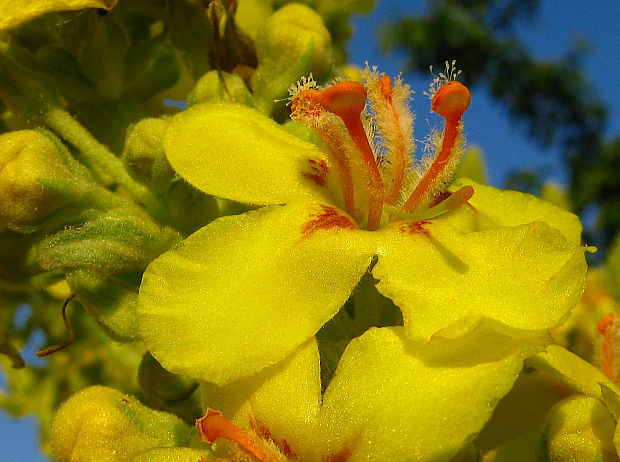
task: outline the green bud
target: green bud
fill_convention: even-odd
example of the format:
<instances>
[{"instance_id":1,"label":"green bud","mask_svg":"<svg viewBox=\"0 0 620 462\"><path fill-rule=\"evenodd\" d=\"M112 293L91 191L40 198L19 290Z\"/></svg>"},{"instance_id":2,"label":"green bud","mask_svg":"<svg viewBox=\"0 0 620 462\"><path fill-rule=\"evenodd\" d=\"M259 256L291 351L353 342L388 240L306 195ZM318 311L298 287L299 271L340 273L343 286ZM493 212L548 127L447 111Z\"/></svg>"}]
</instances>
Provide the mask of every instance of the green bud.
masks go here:
<instances>
[{"instance_id":1,"label":"green bud","mask_svg":"<svg viewBox=\"0 0 620 462\"><path fill-rule=\"evenodd\" d=\"M63 40L66 48L73 53L84 75L94 84L97 94L104 99L116 99L122 96L125 78L125 65L126 55L129 45L129 36L114 14L98 15L96 11L90 10L73 18L73 20L65 24Z\"/></svg>"},{"instance_id":2,"label":"green bud","mask_svg":"<svg viewBox=\"0 0 620 462\"><path fill-rule=\"evenodd\" d=\"M183 180L178 177L170 186L166 194L167 204L174 221L176 228L185 236L189 235L219 216L219 209L217 199L198 190Z\"/></svg>"},{"instance_id":3,"label":"green bud","mask_svg":"<svg viewBox=\"0 0 620 462\"><path fill-rule=\"evenodd\" d=\"M0 134L0 225L24 225L34 223L48 216L64 204L64 199L44 185L44 180L68 179L73 175L66 164L63 156L52 141L41 133L33 130L25 130Z\"/></svg>"},{"instance_id":4,"label":"green bud","mask_svg":"<svg viewBox=\"0 0 620 462\"><path fill-rule=\"evenodd\" d=\"M234 101L243 104L247 106L254 107L254 100L243 79L237 74L231 74L224 72L221 73L223 77L226 88L226 90L219 77L217 71L210 71L201 77L196 84L188 97L188 106L192 106L200 103L215 101Z\"/></svg>"},{"instance_id":5,"label":"green bud","mask_svg":"<svg viewBox=\"0 0 620 462\"><path fill-rule=\"evenodd\" d=\"M545 460L550 462L577 461L605 462L618 460L613 440L616 425L607 408L597 399L582 395L578 395L564 399L551 408L547 416L543 432L542 441Z\"/></svg>"},{"instance_id":6,"label":"green bud","mask_svg":"<svg viewBox=\"0 0 620 462\"><path fill-rule=\"evenodd\" d=\"M133 126L127 137L122 158L133 174L149 186L155 193L162 193L168 186L176 174L166 158L163 146L163 140L169 123L168 119L152 118L143 119Z\"/></svg>"},{"instance_id":7,"label":"green bud","mask_svg":"<svg viewBox=\"0 0 620 462\"><path fill-rule=\"evenodd\" d=\"M239 2L235 13L234 18L236 25L253 39L255 39L260 30L273 11L272 4L272 0L259 0L247 1L248 0Z\"/></svg>"},{"instance_id":8,"label":"green bud","mask_svg":"<svg viewBox=\"0 0 620 462\"><path fill-rule=\"evenodd\" d=\"M110 388L99 386L92 386L74 395L61 406L53 419L50 437L52 451L56 459L60 462L93 460L98 461L118 462L131 460L152 449L188 445L190 438L190 428L176 417L167 413L152 410L143 405L135 398Z\"/></svg>"},{"instance_id":9,"label":"green bud","mask_svg":"<svg viewBox=\"0 0 620 462\"><path fill-rule=\"evenodd\" d=\"M63 230L45 239L40 243L37 256L38 261L42 268L49 270L60 268L66 270L81 269L107 275L122 273L140 272L155 258L172 246L180 238L177 233L167 228L161 228L145 213L135 210L114 209L83 224Z\"/></svg>"},{"instance_id":10,"label":"green bud","mask_svg":"<svg viewBox=\"0 0 620 462\"><path fill-rule=\"evenodd\" d=\"M141 339L136 319L136 302L138 294L139 275L132 278L109 276L82 270L71 270L66 273L67 282L72 292L88 313L108 336L120 342L133 342Z\"/></svg>"},{"instance_id":11,"label":"green bud","mask_svg":"<svg viewBox=\"0 0 620 462\"><path fill-rule=\"evenodd\" d=\"M259 108L268 114L272 111L274 99L286 97L287 89L303 76L312 73L317 80L326 77L332 66L332 55L331 38L320 16L312 10L304 5L292 3L285 6L271 15L265 26L258 35L256 41L256 50L259 64L252 78L252 82L255 98L260 100Z\"/></svg>"},{"instance_id":12,"label":"green bud","mask_svg":"<svg viewBox=\"0 0 620 462\"><path fill-rule=\"evenodd\" d=\"M150 353L146 352L141 361L138 373L138 382L145 395L159 403L163 403L167 401L179 401L187 398L197 389L198 383L188 377L171 373L166 370L152 357Z\"/></svg>"}]
</instances>

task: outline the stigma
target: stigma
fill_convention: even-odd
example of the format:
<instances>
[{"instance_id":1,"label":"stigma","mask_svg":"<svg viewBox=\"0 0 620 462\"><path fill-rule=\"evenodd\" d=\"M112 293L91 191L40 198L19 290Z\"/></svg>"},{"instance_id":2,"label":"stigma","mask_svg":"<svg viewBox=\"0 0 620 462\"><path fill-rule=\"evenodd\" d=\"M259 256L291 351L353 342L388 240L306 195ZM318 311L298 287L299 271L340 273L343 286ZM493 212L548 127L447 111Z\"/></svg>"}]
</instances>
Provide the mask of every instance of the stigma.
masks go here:
<instances>
[{"instance_id":1,"label":"stigma","mask_svg":"<svg viewBox=\"0 0 620 462\"><path fill-rule=\"evenodd\" d=\"M320 89L312 79L304 78L291 91L291 118L309 127L321 141L339 175L341 199L345 209L360 225L370 231L376 230L389 221L409 216L424 217L426 213L436 217L439 209L444 213L460 205L471 197L472 191L465 191L437 209L438 204L451 195L444 192L452 179L463 151L462 117L470 104L471 96L467 87L454 79L461 73L456 71L453 63L431 83L431 110L444 118L443 132L433 132L424 150L428 154L416 162L413 129L414 116L409 108L411 93L409 87L398 77L392 81L389 77L367 67L363 74L363 82L341 81Z\"/></svg>"}]
</instances>

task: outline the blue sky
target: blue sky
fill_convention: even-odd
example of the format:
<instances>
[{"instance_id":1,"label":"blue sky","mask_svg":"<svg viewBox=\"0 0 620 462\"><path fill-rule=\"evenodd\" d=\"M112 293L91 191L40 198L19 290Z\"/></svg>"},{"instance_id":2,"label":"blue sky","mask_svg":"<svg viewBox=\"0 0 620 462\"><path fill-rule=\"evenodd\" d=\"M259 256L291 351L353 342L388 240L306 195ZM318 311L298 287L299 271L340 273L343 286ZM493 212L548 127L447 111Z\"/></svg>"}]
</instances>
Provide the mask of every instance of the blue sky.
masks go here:
<instances>
[{"instance_id":1,"label":"blue sky","mask_svg":"<svg viewBox=\"0 0 620 462\"><path fill-rule=\"evenodd\" d=\"M620 3L616 0L600 0L596 2L586 2L578 0L542 0L541 12L533 22L518 29L520 36L537 57L551 59L569 50L574 40L583 38L590 44L591 50L584 59L586 73L598 93L609 106L610 118L606 133L610 137L620 134L620 87L615 79L620 75L620 37L616 19L620 17ZM511 121L503 107L491 101L483 88L475 86L472 90L472 104L464 119L468 142L482 147L488 163L491 183L500 187L510 172L526 167L533 167L544 172L547 178L562 184L567 184L567 172L560 162L561 156L558 149L552 148L544 151L534 142L529 140L524 126ZM387 18L397 18L408 13L420 13L426 4L419 0L379 1L376 9L370 16L355 18L355 31L350 48L350 61L361 66L367 61L389 75L395 75L403 70L404 56L395 55L384 57L380 53L376 38L377 26ZM1 460L39 462L47 460L39 453L36 432L36 425L32 419L8 420L0 410L0 447L2 451ZM422 93L428 86L431 76L427 73L405 78L416 92L414 106L417 116L416 137L422 139L428 134L427 118L432 126L441 123L436 116L429 114L428 100ZM439 68L443 63L436 63Z\"/></svg>"}]
</instances>

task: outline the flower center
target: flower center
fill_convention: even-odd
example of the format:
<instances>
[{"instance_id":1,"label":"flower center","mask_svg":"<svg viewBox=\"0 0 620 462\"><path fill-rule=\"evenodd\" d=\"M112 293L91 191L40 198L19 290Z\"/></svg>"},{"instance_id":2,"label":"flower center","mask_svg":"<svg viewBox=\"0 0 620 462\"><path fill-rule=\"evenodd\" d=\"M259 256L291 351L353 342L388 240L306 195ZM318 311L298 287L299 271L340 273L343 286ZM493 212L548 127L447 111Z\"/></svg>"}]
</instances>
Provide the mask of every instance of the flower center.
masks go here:
<instances>
[{"instance_id":1,"label":"flower center","mask_svg":"<svg viewBox=\"0 0 620 462\"><path fill-rule=\"evenodd\" d=\"M347 212L362 223L365 219L367 230L375 230L392 217L410 218L415 216L421 219L434 217L466 202L473 193L473 188L467 187L445 204L437 201L451 179L462 153L462 115L470 105L470 93L467 87L453 79L459 73L451 72L447 78L442 74L441 86L432 94L431 110L446 119L443 135L435 134L431 137L431 157L416 165L413 158L414 146L412 132L413 117L408 108L409 88L398 79L393 84L389 77L367 69L364 76L366 86L354 81L341 81L323 90L318 89L313 81L305 79L292 92L291 118L305 124L321 139L335 163L340 177L344 202ZM367 135L376 131L381 136L378 145ZM368 98L371 114L365 112Z\"/></svg>"}]
</instances>

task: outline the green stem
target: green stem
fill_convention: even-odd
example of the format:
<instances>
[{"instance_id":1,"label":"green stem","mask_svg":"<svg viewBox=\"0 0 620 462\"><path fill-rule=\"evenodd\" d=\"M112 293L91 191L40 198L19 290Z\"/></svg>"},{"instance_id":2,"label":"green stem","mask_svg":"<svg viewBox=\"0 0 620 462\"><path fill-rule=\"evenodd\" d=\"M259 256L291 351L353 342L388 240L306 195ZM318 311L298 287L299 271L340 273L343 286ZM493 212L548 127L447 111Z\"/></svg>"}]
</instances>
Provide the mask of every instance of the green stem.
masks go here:
<instances>
[{"instance_id":1,"label":"green stem","mask_svg":"<svg viewBox=\"0 0 620 462\"><path fill-rule=\"evenodd\" d=\"M57 107L53 107L44 114L44 122L68 142L81 151L85 161L97 165L112 177L132 195L141 202L155 219L163 223L170 222L169 213L165 207L149 189L132 178L124 167L123 162L99 142L78 122L66 111Z\"/></svg>"}]
</instances>

